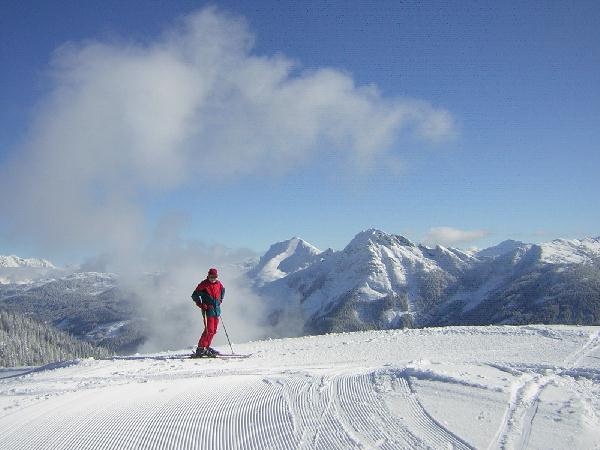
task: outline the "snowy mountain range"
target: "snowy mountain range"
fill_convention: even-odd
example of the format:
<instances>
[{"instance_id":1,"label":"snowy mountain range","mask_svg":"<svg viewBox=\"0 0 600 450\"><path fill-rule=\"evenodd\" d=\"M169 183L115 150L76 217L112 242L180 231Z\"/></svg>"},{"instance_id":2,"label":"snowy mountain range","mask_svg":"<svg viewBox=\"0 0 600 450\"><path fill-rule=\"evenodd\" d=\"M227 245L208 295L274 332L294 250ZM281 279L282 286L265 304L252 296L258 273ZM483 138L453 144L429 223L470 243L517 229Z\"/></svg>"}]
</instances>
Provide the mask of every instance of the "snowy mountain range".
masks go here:
<instances>
[{"instance_id":1,"label":"snowy mountain range","mask_svg":"<svg viewBox=\"0 0 600 450\"><path fill-rule=\"evenodd\" d=\"M371 229L360 233L341 251L320 252L315 247L296 238L276 244L262 257L257 267L269 267L269 278L261 277L261 270L250 271L258 289L273 307L271 320L274 324L290 315L302 315L303 326L300 334L389 328L431 326L454 324L525 323L573 323L600 324L600 238L566 240L562 239L540 244L528 244L516 241L506 241L496 246L474 253L441 246L431 247L416 244L402 236ZM280 269L281 262L294 260L292 268ZM312 248L310 254L293 252L294 248Z\"/></svg>"},{"instance_id":2,"label":"snowy mountain range","mask_svg":"<svg viewBox=\"0 0 600 450\"><path fill-rule=\"evenodd\" d=\"M600 324L600 238L557 240L540 244L507 241L475 253L441 246L432 247L416 244L402 236L370 229L359 233L341 250L321 250L297 237L272 245L260 259L248 266L247 275L268 310L264 324L265 336L284 336L377 329L385 329L451 325L521 324L539 323ZM63 270L44 260L28 260L11 256L1 258L0 308L50 324L78 338L123 353L134 351L146 338L143 311L139 311L133 295L121 289L118 274Z\"/></svg>"}]
</instances>

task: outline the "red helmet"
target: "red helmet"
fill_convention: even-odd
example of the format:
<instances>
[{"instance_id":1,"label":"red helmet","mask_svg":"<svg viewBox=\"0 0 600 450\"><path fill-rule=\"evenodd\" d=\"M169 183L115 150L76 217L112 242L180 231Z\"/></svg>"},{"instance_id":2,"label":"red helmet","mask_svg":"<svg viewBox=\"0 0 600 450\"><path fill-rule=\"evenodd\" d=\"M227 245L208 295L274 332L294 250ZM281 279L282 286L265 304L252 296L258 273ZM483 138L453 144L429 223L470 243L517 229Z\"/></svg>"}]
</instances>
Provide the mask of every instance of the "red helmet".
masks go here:
<instances>
[{"instance_id":1,"label":"red helmet","mask_svg":"<svg viewBox=\"0 0 600 450\"><path fill-rule=\"evenodd\" d=\"M218 277L218 272L216 268L210 268L208 272L208 276L213 276Z\"/></svg>"}]
</instances>

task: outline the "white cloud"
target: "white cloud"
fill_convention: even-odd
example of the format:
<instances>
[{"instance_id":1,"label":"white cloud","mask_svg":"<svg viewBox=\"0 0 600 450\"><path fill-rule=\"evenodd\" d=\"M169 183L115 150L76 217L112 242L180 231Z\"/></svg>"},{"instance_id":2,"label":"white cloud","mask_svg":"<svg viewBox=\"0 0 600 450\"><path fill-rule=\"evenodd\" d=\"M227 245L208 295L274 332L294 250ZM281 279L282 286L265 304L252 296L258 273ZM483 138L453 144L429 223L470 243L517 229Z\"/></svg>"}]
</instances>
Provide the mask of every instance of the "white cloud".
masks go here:
<instances>
[{"instance_id":1,"label":"white cloud","mask_svg":"<svg viewBox=\"0 0 600 450\"><path fill-rule=\"evenodd\" d=\"M19 151L17 164L2 170L0 207L17 223L17 229L41 233L46 241L74 243L103 238L117 249L143 235L144 217L136 197L142 192L170 191L180 188L197 176L231 179L246 174L278 174L309 163L323 145L339 156L338 161L363 169L388 152L398 135L404 131L434 142L453 133L451 113L422 101L383 97L375 86L357 86L349 74L333 68L301 71L298 64L282 55L270 57L253 54L254 37L244 20L209 7L182 19L151 43L89 41L66 44L56 51L52 64L53 88L36 112L29 136ZM216 170L205 170L208 164Z\"/></svg>"},{"instance_id":2,"label":"white cloud","mask_svg":"<svg viewBox=\"0 0 600 450\"><path fill-rule=\"evenodd\" d=\"M437 244L446 246L450 246L468 243L476 241L488 235L488 231L484 230L463 230L455 228L443 226L444 227L432 227L422 241L428 245L435 245Z\"/></svg>"}]
</instances>

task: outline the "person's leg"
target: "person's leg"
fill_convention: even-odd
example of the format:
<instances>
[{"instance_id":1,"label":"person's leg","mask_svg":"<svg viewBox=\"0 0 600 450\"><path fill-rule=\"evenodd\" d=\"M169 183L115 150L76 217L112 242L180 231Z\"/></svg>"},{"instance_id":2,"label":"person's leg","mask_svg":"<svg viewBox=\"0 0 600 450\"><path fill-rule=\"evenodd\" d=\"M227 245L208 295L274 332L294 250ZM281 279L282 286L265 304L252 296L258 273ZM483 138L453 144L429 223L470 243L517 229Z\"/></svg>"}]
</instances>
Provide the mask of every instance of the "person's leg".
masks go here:
<instances>
[{"instance_id":1,"label":"person's leg","mask_svg":"<svg viewBox=\"0 0 600 450\"><path fill-rule=\"evenodd\" d=\"M209 316L204 316L204 321L205 327L203 332L198 342L198 347L203 348L208 348L210 341L212 341L212 336L210 336L210 332L209 325L211 317Z\"/></svg>"},{"instance_id":2,"label":"person's leg","mask_svg":"<svg viewBox=\"0 0 600 450\"><path fill-rule=\"evenodd\" d=\"M207 317L207 330L206 328L207 334L206 339L202 342L207 344L202 346L207 348L210 347L213 338L217 331L219 321L219 317L213 316L209 316L211 317Z\"/></svg>"},{"instance_id":3,"label":"person's leg","mask_svg":"<svg viewBox=\"0 0 600 450\"><path fill-rule=\"evenodd\" d=\"M206 348L207 347L206 343L207 339L207 329L205 328L199 339L198 343L198 347L202 348Z\"/></svg>"}]
</instances>

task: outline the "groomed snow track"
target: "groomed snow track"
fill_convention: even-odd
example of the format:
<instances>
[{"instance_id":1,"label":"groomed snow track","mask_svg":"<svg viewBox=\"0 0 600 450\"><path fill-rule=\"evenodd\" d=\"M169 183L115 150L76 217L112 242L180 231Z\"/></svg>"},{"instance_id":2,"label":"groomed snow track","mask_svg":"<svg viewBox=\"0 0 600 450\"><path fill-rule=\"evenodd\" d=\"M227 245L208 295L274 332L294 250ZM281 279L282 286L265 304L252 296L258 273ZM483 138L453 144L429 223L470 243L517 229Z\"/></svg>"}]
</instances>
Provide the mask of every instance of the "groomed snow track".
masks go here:
<instances>
[{"instance_id":1,"label":"groomed snow track","mask_svg":"<svg viewBox=\"0 0 600 450\"><path fill-rule=\"evenodd\" d=\"M196 449L219 448L256 449L318 449L377 448L386 449L411 448L471 448L467 443L434 421L419 403L405 378L395 377L393 373L371 372L357 375L344 374L315 377L298 374L278 377L253 375L212 377L201 381L195 379L179 380L175 385L165 381L118 386L111 389L110 396L105 396L95 390L73 392L9 416L11 426L1 428L0 449L56 449ZM377 386L381 378L391 378L395 394L406 398L406 406L401 419L387 408Z\"/></svg>"},{"instance_id":2,"label":"groomed snow track","mask_svg":"<svg viewBox=\"0 0 600 450\"><path fill-rule=\"evenodd\" d=\"M206 360L172 359L176 355L143 356L102 361L88 360L29 371L0 380L0 449L152 449L347 449L352 448L391 449L545 448L544 435L553 429L568 438L567 434L581 434L564 443L551 436L555 448L598 448L600 441L594 437L600 428L598 401L600 375L598 329L488 328L472 328L355 333L255 343L256 355L246 360ZM375 338L380 352L374 355L355 351L363 343L372 343ZM490 351L498 344L506 352L489 359ZM414 359L417 352L429 359ZM564 419L555 410L569 415Z\"/></svg>"}]
</instances>

